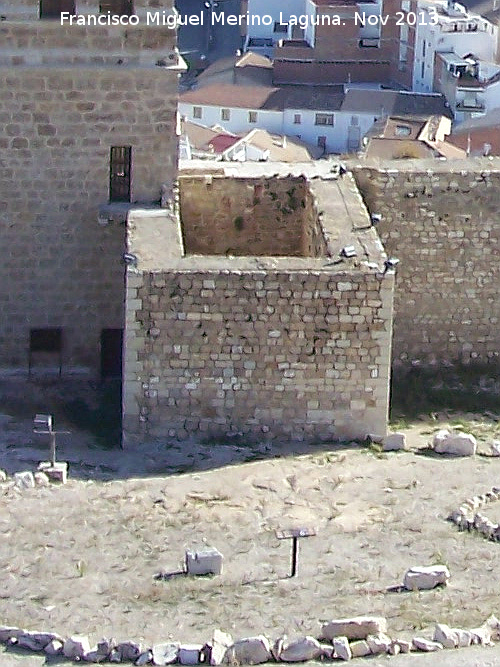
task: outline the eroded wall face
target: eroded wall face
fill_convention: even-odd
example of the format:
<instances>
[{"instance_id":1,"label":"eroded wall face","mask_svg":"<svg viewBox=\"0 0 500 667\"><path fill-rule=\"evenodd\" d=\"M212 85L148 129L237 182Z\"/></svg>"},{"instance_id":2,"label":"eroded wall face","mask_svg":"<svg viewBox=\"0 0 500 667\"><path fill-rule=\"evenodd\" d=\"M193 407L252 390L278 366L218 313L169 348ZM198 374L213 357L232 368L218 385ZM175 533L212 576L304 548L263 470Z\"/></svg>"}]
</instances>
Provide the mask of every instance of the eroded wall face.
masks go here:
<instances>
[{"instance_id":1,"label":"eroded wall face","mask_svg":"<svg viewBox=\"0 0 500 667\"><path fill-rule=\"evenodd\" d=\"M434 172L417 168L410 170L359 169L355 174L370 211L382 214L382 220L377 228L388 254L400 259L396 279L393 351L393 361L485 361L498 359L500 348L500 300L498 296L500 283L500 172L487 170L470 161L466 170Z\"/></svg>"},{"instance_id":2,"label":"eroded wall face","mask_svg":"<svg viewBox=\"0 0 500 667\"><path fill-rule=\"evenodd\" d=\"M101 227L98 223L98 207L109 200L109 166L111 146L132 146L132 201L160 201L162 183L174 181L176 169L175 105L177 84L177 74L158 68L104 68L20 67L0 68L0 231L3 258L0 264L0 366L27 368L29 334L30 328L63 327L65 344L63 366L82 366L96 370L99 366L99 341L101 329L123 327L124 276L123 255L125 226L116 223Z\"/></svg>"},{"instance_id":3,"label":"eroded wall face","mask_svg":"<svg viewBox=\"0 0 500 667\"><path fill-rule=\"evenodd\" d=\"M304 178L234 179L211 177L194 177L184 176L179 179L181 216L185 249L187 254L251 256L283 256L316 257L326 254L326 247L318 219L318 210Z\"/></svg>"},{"instance_id":4,"label":"eroded wall face","mask_svg":"<svg viewBox=\"0 0 500 667\"><path fill-rule=\"evenodd\" d=\"M243 434L246 442L278 438L314 440L320 438L365 436L369 432L385 432L387 419L393 276L389 274L382 278L373 271L338 274L322 271L217 272L213 271L138 273L129 270L127 308L127 373L124 390L124 427L128 438L149 436L185 438L192 436L208 439Z\"/></svg>"}]
</instances>

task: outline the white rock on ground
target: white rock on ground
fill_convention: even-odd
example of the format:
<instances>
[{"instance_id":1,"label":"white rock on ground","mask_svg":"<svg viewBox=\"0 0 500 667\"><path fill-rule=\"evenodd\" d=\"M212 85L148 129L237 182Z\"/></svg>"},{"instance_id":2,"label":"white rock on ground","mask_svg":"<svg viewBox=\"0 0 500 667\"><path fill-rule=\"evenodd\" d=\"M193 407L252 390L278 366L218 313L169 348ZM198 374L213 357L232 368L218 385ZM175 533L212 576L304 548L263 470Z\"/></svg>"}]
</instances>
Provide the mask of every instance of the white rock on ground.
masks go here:
<instances>
[{"instance_id":1,"label":"white rock on ground","mask_svg":"<svg viewBox=\"0 0 500 667\"><path fill-rule=\"evenodd\" d=\"M344 636L350 639L365 639L369 635L374 635L386 632L387 628L387 623L385 618L381 617L355 617L343 619L333 620L327 623L322 626L322 636L326 639L331 640L335 637Z\"/></svg>"},{"instance_id":2,"label":"white rock on ground","mask_svg":"<svg viewBox=\"0 0 500 667\"><path fill-rule=\"evenodd\" d=\"M383 438L382 443L382 447L383 451L397 451L406 449L406 435L403 433L392 433Z\"/></svg>"},{"instance_id":3,"label":"white rock on ground","mask_svg":"<svg viewBox=\"0 0 500 667\"><path fill-rule=\"evenodd\" d=\"M334 650L332 645L323 643L321 644L320 644L322 652L322 656L327 659L329 660L333 658Z\"/></svg>"},{"instance_id":4,"label":"white rock on ground","mask_svg":"<svg viewBox=\"0 0 500 667\"><path fill-rule=\"evenodd\" d=\"M7 481L8 477L6 472L2 469L0 469L0 483L5 482Z\"/></svg>"},{"instance_id":5,"label":"white rock on ground","mask_svg":"<svg viewBox=\"0 0 500 667\"><path fill-rule=\"evenodd\" d=\"M35 485L41 487L49 487L50 485L50 481L48 476L43 472L35 472L34 475Z\"/></svg>"},{"instance_id":6,"label":"white rock on ground","mask_svg":"<svg viewBox=\"0 0 500 667\"><path fill-rule=\"evenodd\" d=\"M405 654L409 653L411 650L412 646L412 642L406 640L398 639L393 642L399 646L400 652L400 653Z\"/></svg>"},{"instance_id":7,"label":"white rock on ground","mask_svg":"<svg viewBox=\"0 0 500 667\"><path fill-rule=\"evenodd\" d=\"M492 456L499 457L500 455L500 441L498 440L493 440L490 444L490 452Z\"/></svg>"},{"instance_id":8,"label":"white rock on ground","mask_svg":"<svg viewBox=\"0 0 500 667\"><path fill-rule=\"evenodd\" d=\"M445 624L436 624L433 637L433 640L442 644L446 648L468 647L472 642L472 635L470 631L466 630L451 628Z\"/></svg>"},{"instance_id":9,"label":"white rock on ground","mask_svg":"<svg viewBox=\"0 0 500 667\"><path fill-rule=\"evenodd\" d=\"M258 664L268 662L271 658L270 644L266 637L261 635L244 639L235 642L229 649L226 654L226 660L231 664L235 663L244 664Z\"/></svg>"},{"instance_id":10,"label":"white rock on ground","mask_svg":"<svg viewBox=\"0 0 500 667\"><path fill-rule=\"evenodd\" d=\"M346 661L350 660L352 657L352 652L347 637L337 637L333 639L334 658L339 659Z\"/></svg>"},{"instance_id":11,"label":"white rock on ground","mask_svg":"<svg viewBox=\"0 0 500 667\"><path fill-rule=\"evenodd\" d=\"M280 653L280 660L286 662L302 662L316 659L321 655L322 651L320 643L313 636L307 636L288 643L285 643Z\"/></svg>"},{"instance_id":12,"label":"white rock on ground","mask_svg":"<svg viewBox=\"0 0 500 667\"><path fill-rule=\"evenodd\" d=\"M87 636L79 635L74 635L64 641L63 652L64 656L69 659L81 659L85 654L90 652L90 644Z\"/></svg>"},{"instance_id":13,"label":"white rock on ground","mask_svg":"<svg viewBox=\"0 0 500 667\"><path fill-rule=\"evenodd\" d=\"M180 643L164 643L155 645L152 647L153 665L162 666L174 663L177 661ZM210 663L213 664L221 664L219 663Z\"/></svg>"},{"instance_id":14,"label":"white rock on ground","mask_svg":"<svg viewBox=\"0 0 500 667\"><path fill-rule=\"evenodd\" d=\"M212 639L210 643L210 665L220 665L224 660L228 648L233 644L233 640L230 634L221 631L217 629L213 632Z\"/></svg>"},{"instance_id":15,"label":"white rock on ground","mask_svg":"<svg viewBox=\"0 0 500 667\"><path fill-rule=\"evenodd\" d=\"M280 660L281 651L283 650L283 647L287 639L286 635L277 638L271 648L271 652L272 656L276 662L279 662Z\"/></svg>"},{"instance_id":16,"label":"white rock on ground","mask_svg":"<svg viewBox=\"0 0 500 667\"><path fill-rule=\"evenodd\" d=\"M441 429L433 438L433 448L436 453L453 455L458 456L471 456L476 453L477 443L475 437L470 434L459 432L450 432L445 429Z\"/></svg>"},{"instance_id":17,"label":"white rock on ground","mask_svg":"<svg viewBox=\"0 0 500 667\"><path fill-rule=\"evenodd\" d=\"M450 575L448 568L443 565L436 565L427 567L412 567L405 573L403 584L407 590L429 590L434 588L439 585L447 585Z\"/></svg>"},{"instance_id":18,"label":"white rock on ground","mask_svg":"<svg viewBox=\"0 0 500 667\"><path fill-rule=\"evenodd\" d=\"M392 641L390 637L383 633L380 633L376 635L369 635L366 640L370 649L371 653L375 655L388 652L390 648Z\"/></svg>"},{"instance_id":19,"label":"white rock on ground","mask_svg":"<svg viewBox=\"0 0 500 667\"><path fill-rule=\"evenodd\" d=\"M366 656L371 655L371 651L369 646L366 640L358 640L360 641L355 641L350 644L351 653L353 658L362 657Z\"/></svg>"},{"instance_id":20,"label":"white rock on ground","mask_svg":"<svg viewBox=\"0 0 500 667\"><path fill-rule=\"evenodd\" d=\"M150 664L152 658L152 654L150 650L147 650L139 655L137 659L135 660L134 665L138 667L142 667L145 665Z\"/></svg>"},{"instance_id":21,"label":"white rock on ground","mask_svg":"<svg viewBox=\"0 0 500 667\"><path fill-rule=\"evenodd\" d=\"M426 652L434 652L443 649L443 645L438 642L433 641L419 637L414 638L412 643L415 650Z\"/></svg>"},{"instance_id":22,"label":"white rock on ground","mask_svg":"<svg viewBox=\"0 0 500 667\"><path fill-rule=\"evenodd\" d=\"M35 487L35 482L33 474L31 471L25 471L19 472L14 474L14 481L16 486L20 489L26 489Z\"/></svg>"},{"instance_id":23,"label":"white rock on ground","mask_svg":"<svg viewBox=\"0 0 500 667\"><path fill-rule=\"evenodd\" d=\"M52 657L61 655L63 652L64 641L62 640L54 639L45 646L44 651L48 656Z\"/></svg>"}]
</instances>

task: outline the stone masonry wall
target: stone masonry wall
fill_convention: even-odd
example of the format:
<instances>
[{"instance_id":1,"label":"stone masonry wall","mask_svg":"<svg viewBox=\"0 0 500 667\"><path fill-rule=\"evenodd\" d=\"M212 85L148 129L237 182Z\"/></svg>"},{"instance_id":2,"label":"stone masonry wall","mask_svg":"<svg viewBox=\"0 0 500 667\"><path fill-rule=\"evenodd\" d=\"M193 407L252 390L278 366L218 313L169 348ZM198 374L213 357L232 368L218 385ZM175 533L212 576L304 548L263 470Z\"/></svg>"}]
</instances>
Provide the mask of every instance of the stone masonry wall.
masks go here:
<instances>
[{"instance_id":1,"label":"stone masonry wall","mask_svg":"<svg viewBox=\"0 0 500 667\"><path fill-rule=\"evenodd\" d=\"M498 297L500 278L500 161L470 160L443 164L425 161L397 162L377 168L356 168L356 179L370 211L383 216L377 228L388 254L401 259L397 269L393 347L393 361L488 361L498 359L500 348L500 301Z\"/></svg>"},{"instance_id":2,"label":"stone masonry wall","mask_svg":"<svg viewBox=\"0 0 500 667\"><path fill-rule=\"evenodd\" d=\"M0 67L0 228L3 257L0 267L0 367L27 367L29 329L39 327L63 327L66 346L63 365L82 365L94 369L98 368L100 332L102 328L121 328L123 324L123 300L124 269L122 261L125 225L100 226L97 221L98 207L109 200L109 159L111 146L132 146L132 201L160 201L162 183L174 181L176 170L176 143L175 126L177 75L163 68L37 67Z\"/></svg>"},{"instance_id":3,"label":"stone masonry wall","mask_svg":"<svg viewBox=\"0 0 500 667\"><path fill-rule=\"evenodd\" d=\"M129 270L128 281L127 319L134 328L133 346L140 385L125 391L129 401L124 427L130 435L185 438L191 436L213 438L241 434L250 439L283 438L304 439L365 436L367 432L385 432L388 400L388 379L393 277L389 275L382 279L373 272L344 274L322 270L210 271L206 270L138 273Z\"/></svg>"},{"instance_id":4,"label":"stone masonry wall","mask_svg":"<svg viewBox=\"0 0 500 667\"><path fill-rule=\"evenodd\" d=\"M326 254L326 246L318 220L318 212L304 177L280 179L248 178L229 179L215 176L180 176L180 204L185 250L190 254L222 255L317 256Z\"/></svg>"}]
</instances>

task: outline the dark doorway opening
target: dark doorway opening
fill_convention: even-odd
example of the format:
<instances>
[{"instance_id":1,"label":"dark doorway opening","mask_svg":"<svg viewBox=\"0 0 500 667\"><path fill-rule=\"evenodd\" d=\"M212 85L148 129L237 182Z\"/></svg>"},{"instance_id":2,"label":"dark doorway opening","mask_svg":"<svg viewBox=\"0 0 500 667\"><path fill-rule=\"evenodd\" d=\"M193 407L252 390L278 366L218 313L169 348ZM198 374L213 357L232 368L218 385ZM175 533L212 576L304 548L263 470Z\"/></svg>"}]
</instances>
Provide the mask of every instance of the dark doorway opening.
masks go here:
<instances>
[{"instance_id":1,"label":"dark doorway opening","mask_svg":"<svg viewBox=\"0 0 500 667\"><path fill-rule=\"evenodd\" d=\"M130 202L131 190L131 147L125 147L111 147L110 158L110 202Z\"/></svg>"},{"instance_id":2,"label":"dark doorway opening","mask_svg":"<svg viewBox=\"0 0 500 667\"><path fill-rule=\"evenodd\" d=\"M52 365L54 358L58 359L57 360L60 376L62 373L63 333L62 328L36 328L30 330L28 369L28 374L30 376L35 358Z\"/></svg>"},{"instance_id":3,"label":"dark doorway opening","mask_svg":"<svg viewBox=\"0 0 500 667\"><path fill-rule=\"evenodd\" d=\"M101 333L101 379L114 378L121 378L122 372L122 357L123 329L103 329Z\"/></svg>"}]
</instances>

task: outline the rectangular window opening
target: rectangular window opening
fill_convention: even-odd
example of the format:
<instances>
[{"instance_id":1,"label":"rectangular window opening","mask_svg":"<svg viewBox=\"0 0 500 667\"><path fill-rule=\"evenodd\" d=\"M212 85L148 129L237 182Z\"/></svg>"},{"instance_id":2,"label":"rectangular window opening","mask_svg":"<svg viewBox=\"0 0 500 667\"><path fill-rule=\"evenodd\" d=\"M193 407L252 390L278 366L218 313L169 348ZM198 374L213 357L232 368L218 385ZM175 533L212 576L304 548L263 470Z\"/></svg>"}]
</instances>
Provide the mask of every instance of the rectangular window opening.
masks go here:
<instances>
[{"instance_id":1,"label":"rectangular window opening","mask_svg":"<svg viewBox=\"0 0 500 667\"><path fill-rule=\"evenodd\" d=\"M40 19L60 19L61 12L67 12L72 15L76 15L76 5L75 0L40 0L39 7L39 15Z\"/></svg>"},{"instance_id":2,"label":"rectangular window opening","mask_svg":"<svg viewBox=\"0 0 500 667\"><path fill-rule=\"evenodd\" d=\"M202 117L202 108L197 106L193 107L193 118L197 119L201 119Z\"/></svg>"},{"instance_id":3,"label":"rectangular window opening","mask_svg":"<svg viewBox=\"0 0 500 667\"><path fill-rule=\"evenodd\" d=\"M99 9L100 13L107 13L115 15L131 16L134 12L133 4L132 0L104 0L100 2Z\"/></svg>"},{"instance_id":4,"label":"rectangular window opening","mask_svg":"<svg viewBox=\"0 0 500 667\"><path fill-rule=\"evenodd\" d=\"M131 147L112 147L110 153L110 194L109 196L110 202L130 202L131 192Z\"/></svg>"},{"instance_id":5,"label":"rectangular window opening","mask_svg":"<svg viewBox=\"0 0 500 667\"><path fill-rule=\"evenodd\" d=\"M322 125L333 126L334 124L334 114L322 113L317 113L315 116L315 125Z\"/></svg>"},{"instance_id":6,"label":"rectangular window opening","mask_svg":"<svg viewBox=\"0 0 500 667\"><path fill-rule=\"evenodd\" d=\"M33 355L58 355L59 376L62 372L63 333L62 328L34 328L30 330L29 349L28 374L31 374L33 363Z\"/></svg>"},{"instance_id":7,"label":"rectangular window opening","mask_svg":"<svg viewBox=\"0 0 500 667\"><path fill-rule=\"evenodd\" d=\"M253 111L249 111L248 118L248 122L251 123L256 123L257 121L257 112Z\"/></svg>"}]
</instances>

